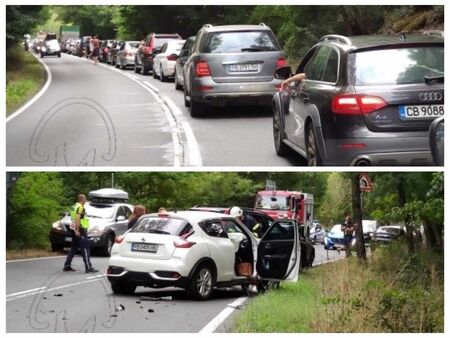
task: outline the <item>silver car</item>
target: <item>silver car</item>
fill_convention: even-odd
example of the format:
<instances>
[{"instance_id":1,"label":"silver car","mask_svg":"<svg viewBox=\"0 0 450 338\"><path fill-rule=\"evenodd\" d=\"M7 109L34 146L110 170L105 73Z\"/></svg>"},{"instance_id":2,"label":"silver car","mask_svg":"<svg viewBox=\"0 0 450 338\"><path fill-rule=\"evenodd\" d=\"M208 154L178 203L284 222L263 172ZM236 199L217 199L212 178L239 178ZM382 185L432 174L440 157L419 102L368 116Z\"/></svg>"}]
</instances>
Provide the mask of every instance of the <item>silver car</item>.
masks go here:
<instances>
[{"instance_id":1,"label":"silver car","mask_svg":"<svg viewBox=\"0 0 450 338\"><path fill-rule=\"evenodd\" d=\"M134 66L134 64L135 54L139 46L140 42L138 41L125 41L120 47L118 51L117 50L115 66L117 68L125 69L128 66Z\"/></svg>"},{"instance_id":2,"label":"silver car","mask_svg":"<svg viewBox=\"0 0 450 338\"><path fill-rule=\"evenodd\" d=\"M184 78L184 85L185 105L190 107L191 116L197 117L206 112L206 108L211 105L225 106L231 103L270 106L273 94L279 90L282 81L274 78L275 70L286 65L285 56L271 29L264 24L256 25L238 25L214 26L207 24L197 34L192 53L183 68Z\"/></svg>"}]
</instances>

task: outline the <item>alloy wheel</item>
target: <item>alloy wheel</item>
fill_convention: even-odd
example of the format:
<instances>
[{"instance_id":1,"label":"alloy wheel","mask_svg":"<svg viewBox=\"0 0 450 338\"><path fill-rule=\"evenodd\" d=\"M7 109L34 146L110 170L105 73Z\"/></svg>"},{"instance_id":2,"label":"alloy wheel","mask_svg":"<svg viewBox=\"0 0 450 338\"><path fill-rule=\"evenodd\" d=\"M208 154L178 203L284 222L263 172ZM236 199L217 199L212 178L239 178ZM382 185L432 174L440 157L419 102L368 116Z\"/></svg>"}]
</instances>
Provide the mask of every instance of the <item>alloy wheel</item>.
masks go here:
<instances>
[{"instance_id":1,"label":"alloy wheel","mask_svg":"<svg viewBox=\"0 0 450 338\"><path fill-rule=\"evenodd\" d=\"M212 276L208 268L203 268L199 271L197 279L197 288L198 294L202 296L206 296L210 293L212 286Z\"/></svg>"}]
</instances>

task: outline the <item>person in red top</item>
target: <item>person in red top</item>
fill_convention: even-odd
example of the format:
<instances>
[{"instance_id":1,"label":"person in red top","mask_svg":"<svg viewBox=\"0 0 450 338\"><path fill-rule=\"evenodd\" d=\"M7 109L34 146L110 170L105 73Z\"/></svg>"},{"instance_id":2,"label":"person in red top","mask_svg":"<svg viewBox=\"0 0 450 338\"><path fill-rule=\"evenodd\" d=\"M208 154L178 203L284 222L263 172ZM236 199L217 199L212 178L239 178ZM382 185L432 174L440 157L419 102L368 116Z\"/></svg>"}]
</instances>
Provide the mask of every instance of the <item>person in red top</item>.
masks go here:
<instances>
[{"instance_id":1,"label":"person in red top","mask_svg":"<svg viewBox=\"0 0 450 338\"><path fill-rule=\"evenodd\" d=\"M99 50L99 41L97 35L94 35L91 40L92 46L93 46L93 50L91 56L91 57L94 61L95 66L98 62Z\"/></svg>"}]
</instances>

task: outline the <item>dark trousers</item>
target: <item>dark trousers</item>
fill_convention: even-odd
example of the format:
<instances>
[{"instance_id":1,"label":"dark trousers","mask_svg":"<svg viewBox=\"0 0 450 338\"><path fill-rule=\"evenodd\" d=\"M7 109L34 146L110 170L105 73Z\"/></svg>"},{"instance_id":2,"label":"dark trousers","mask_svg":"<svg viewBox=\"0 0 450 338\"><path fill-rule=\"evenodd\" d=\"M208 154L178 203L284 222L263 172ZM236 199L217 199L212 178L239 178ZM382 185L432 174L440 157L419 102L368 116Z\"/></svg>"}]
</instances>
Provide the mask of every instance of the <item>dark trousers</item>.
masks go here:
<instances>
[{"instance_id":1,"label":"dark trousers","mask_svg":"<svg viewBox=\"0 0 450 338\"><path fill-rule=\"evenodd\" d=\"M345 235L344 237L344 241L346 253L346 257L350 257L352 256L351 252L351 248L353 237L352 235Z\"/></svg>"},{"instance_id":2,"label":"dark trousers","mask_svg":"<svg viewBox=\"0 0 450 338\"><path fill-rule=\"evenodd\" d=\"M86 269L92 268L90 260L90 246L87 235L86 231L81 231L81 235L82 236L78 237L73 233L72 240L72 245L65 262L63 267L70 267L72 262L73 258L80 248L83 260Z\"/></svg>"}]
</instances>

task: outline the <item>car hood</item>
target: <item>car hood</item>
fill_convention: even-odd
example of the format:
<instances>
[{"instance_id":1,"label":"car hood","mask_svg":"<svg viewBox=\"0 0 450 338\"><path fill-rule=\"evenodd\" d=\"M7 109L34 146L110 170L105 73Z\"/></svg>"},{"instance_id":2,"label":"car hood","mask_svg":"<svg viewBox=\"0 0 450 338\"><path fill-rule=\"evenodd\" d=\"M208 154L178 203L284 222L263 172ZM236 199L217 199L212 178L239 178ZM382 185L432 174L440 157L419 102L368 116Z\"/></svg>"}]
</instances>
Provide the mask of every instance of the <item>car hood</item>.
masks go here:
<instances>
[{"instance_id":1,"label":"car hood","mask_svg":"<svg viewBox=\"0 0 450 338\"><path fill-rule=\"evenodd\" d=\"M327 237L331 238L342 239L344 236L342 232L329 232L327 235Z\"/></svg>"},{"instance_id":2,"label":"car hood","mask_svg":"<svg viewBox=\"0 0 450 338\"><path fill-rule=\"evenodd\" d=\"M93 228L94 227L103 227L108 226L113 224L113 223L112 219L98 218L87 217L89 218L89 229Z\"/></svg>"}]
</instances>

